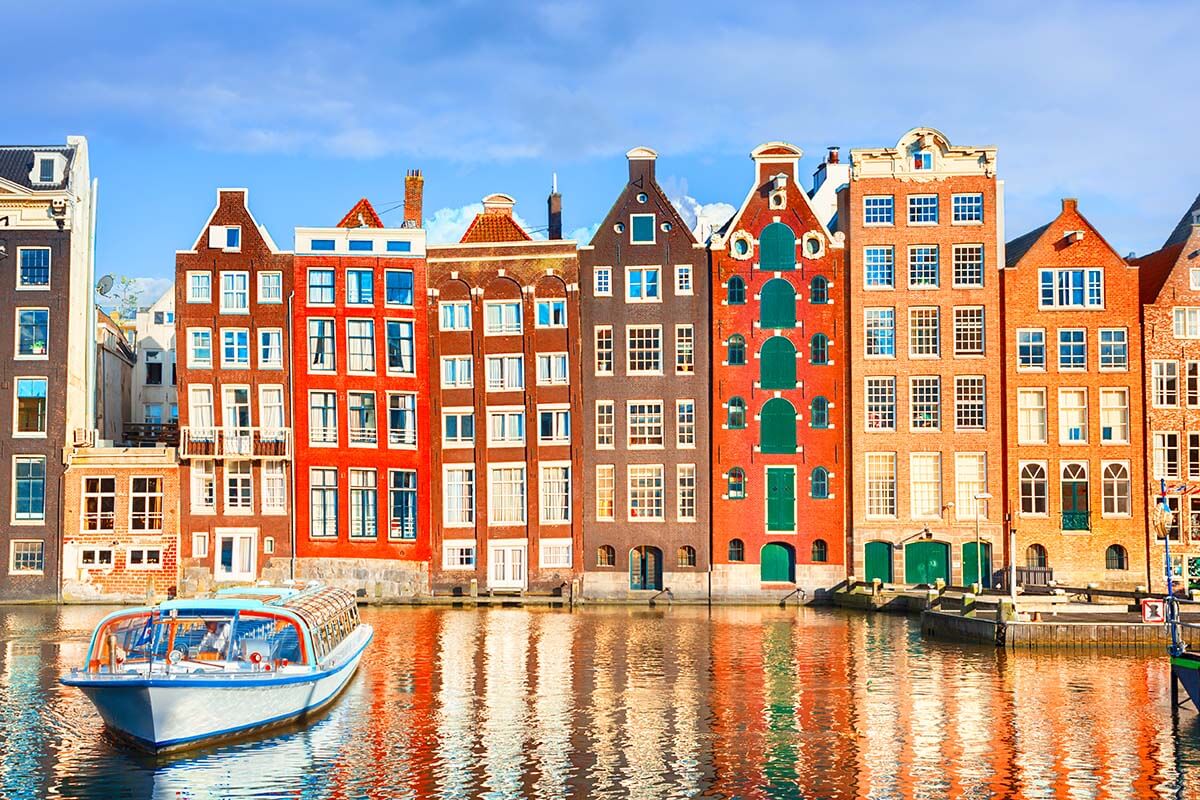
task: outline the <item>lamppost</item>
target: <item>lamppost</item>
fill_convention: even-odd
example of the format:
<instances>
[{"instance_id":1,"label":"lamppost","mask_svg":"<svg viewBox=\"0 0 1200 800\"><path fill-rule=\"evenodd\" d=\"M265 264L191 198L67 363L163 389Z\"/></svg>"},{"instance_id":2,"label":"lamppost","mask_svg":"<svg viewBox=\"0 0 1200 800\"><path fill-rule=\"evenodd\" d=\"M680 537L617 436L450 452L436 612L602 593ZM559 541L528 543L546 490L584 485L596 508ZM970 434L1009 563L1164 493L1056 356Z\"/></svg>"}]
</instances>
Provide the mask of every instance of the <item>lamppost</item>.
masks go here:
<instances>
[{"instance_id":1,"label":"lamppost","mask_svg":"<svg viewBox=\"0 0 1200 800\"><path fill-rule=\"evenodd\" d=\"M989 492L983 492L973 495L975 510L975 537L977 569L976 576L982 591L984 585L982 571L981 545L980 538L980 513L981 501L991 500L992 496Z\"/></svg>"}]
</instances>

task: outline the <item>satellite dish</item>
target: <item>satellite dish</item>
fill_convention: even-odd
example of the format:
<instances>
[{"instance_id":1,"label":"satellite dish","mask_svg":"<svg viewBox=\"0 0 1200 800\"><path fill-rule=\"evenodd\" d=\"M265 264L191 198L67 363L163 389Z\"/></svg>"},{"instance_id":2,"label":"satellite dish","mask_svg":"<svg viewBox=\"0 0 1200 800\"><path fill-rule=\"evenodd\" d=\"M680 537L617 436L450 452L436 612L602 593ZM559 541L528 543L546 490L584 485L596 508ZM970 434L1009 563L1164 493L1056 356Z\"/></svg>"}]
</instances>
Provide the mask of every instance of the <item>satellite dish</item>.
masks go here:
<instances>
[{"instance_id":1,"label":"satellite dish","mask_svg":"<svg viewBox=\"0 0 1200 800\"><path fill-rule=\"evenodd\" d=\"M109 296L114 284L114 278L110 275L103 275L100 279L96 287L97 293L105 297Z\"/></svg>"}]
</instances>

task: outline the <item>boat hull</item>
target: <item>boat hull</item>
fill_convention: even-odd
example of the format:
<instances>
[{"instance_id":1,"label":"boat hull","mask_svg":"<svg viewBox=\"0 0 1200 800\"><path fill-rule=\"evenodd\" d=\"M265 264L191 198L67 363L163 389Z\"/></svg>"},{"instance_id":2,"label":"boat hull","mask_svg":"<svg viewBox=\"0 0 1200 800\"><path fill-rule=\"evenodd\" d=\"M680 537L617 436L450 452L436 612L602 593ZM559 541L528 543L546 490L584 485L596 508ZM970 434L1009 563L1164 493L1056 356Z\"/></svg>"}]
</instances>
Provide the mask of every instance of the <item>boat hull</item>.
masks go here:
<instances>
[{"instance_id":1,"label":"boat hull","mask_svg":"<svg viewBox=\"0 0 1200 800\"><path fill-rule=\"evenodd\" d=\"M295 675L272 675L265 673L225 678L174 676L141 677L107 676L98 679L87 676L64 676L63 683L78 686L94 705L105 723L119 738L143 750L160 753L203 746L294 723L317 714L336 699L357 670L360 659L374 632L367 625L342 644L350 646L346 655L322 671Z\"/></svg>"},{"instance_id":2,"label":"boat hull","mask_svg":"<svg viewBox=\"0 0 1200 800\"><path fill-rule=\"evenodd\" d=\"M1195 709L1200 709L1200 655L1188 652L1171 658L1172 671L1174 676L1184 688Z\"/></svg>"}]
</instances>

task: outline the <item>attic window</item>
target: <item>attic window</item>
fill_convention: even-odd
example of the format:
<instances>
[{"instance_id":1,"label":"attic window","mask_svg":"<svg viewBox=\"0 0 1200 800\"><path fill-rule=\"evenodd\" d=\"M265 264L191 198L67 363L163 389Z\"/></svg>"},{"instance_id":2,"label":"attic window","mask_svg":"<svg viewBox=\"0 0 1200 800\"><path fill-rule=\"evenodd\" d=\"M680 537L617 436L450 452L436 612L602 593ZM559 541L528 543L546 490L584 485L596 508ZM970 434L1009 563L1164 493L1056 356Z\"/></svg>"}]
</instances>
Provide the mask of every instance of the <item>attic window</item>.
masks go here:
<instances>
[{"instance_id":1,"label":"attic window","mask_svg":"<svg viewBox=\"0 0 1200 800\"><path fill-rule=\"evenodd\" d=\"M39 181L45 183L50 183L54 182L55 164L54 159L50 158L41 158L39 161Z\"/></svg>"},{"instance_id":2,"label":"attic window","mask_svg":"<svg viewBox=\"0 0 1200 800\"><path fill-rule=\"evenodd\" d=\"M412 246L411 248L412 243L409 241L387 241L387 252L411 252Z\"/></svg>"},{"instance_id":3,"label":"attic window","mask_svg":"<svg viewBox=\"0 0 1200 800\"><path fill-rule=\"evenodd\" d=\"M914 160L913 167L916 170L928 170L932 168L932 154L927 151L916 151L913 156Z\"/></svg>"},{"instance_id":4,"label":"attic window","mask_svg":"<svg viewBox=\"0 0 1200 800\"><path fill-rule=\"evenodd\" d=\"M369 240L349 240L349 250L352 252L368 252L373 251L373 241Z\"/></svg>"},{"instance_id":5,"label":"attic window","mask_svg":"<svg viewBox=\"0 0 1200 800\"><path fill-rule=\"evenodd\" d=\"M209 248L220 249L227 252L240 250L240 226L224 226L212 225L209 230Z\"/></svg>"},{"instance_id":6,"label":"attic window","mask_svg":"<svg viewBox=\"0 0 1200 800\"><path fill-rule=\"evenodd\" d=\"M334 240L330 239L313 239L311 242L311 250L316 251L333 251L335 248Z\"/></svg>"},{"instance_id":7,"label":"attic window","mask_svg":"<svg viewBox=\"0 0 1200 800\"><path fill-rule=\"evenodd\" d=\"M635 214L630 217L631 235L631 243L638 244L655 243L655 214Z\"/></svg>"}]
</instances>

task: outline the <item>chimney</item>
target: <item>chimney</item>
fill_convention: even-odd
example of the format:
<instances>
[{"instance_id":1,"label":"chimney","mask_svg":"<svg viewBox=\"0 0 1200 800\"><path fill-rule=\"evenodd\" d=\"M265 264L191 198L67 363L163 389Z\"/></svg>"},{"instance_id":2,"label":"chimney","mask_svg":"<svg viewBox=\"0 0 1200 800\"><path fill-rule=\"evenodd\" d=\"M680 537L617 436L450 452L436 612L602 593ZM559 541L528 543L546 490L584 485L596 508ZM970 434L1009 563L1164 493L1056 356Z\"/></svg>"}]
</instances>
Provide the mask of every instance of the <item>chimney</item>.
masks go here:
<instances>
[{"instance_id":1,"label":"chimney","mask_svg":"<svg viewBox=\"0 0 1200 800\"><path fill-rule=\"evenodd\" d=\"M1077 213L1077 198L1062 198L1062 212L1070 212Z\"/></svg>"},{"instance_id":2,"label":"chimney","mask_svg":"<svg viewBox=\"0 0 1200 800\"><path fill-rule=\"evenodd\" d=\"M657 157L657 152L647 147L635 147L626 153L629 164L630 183L645 178L645 183L653 183L655 179L655 164Z\"/></svg>"},{"instance_id":3,"label":"chimney","mask_svg":"<svg viewBox=\"0 0 1200 800\"><path fill-rule=\"evenodd\" d=\"M423 177L420 169L406 171L405 179L404 228L420 228L423 223L422 211L423 197Z\"/></svg>"},{"instance_id":4,"label":"chimney","mask_svg":"<svg viewBox=\"0 0 1200 800\"><path fill-rule=\"evenodd\" d=\"M1191 223L1193 227L1200 226L1200 208L1192 210L1192 219Z\"/></svg>"},{"instance_id":5,"label":"chimney","mask_svg":"<svg viewBox=\"0 0 1200 800\"><path fill-rule=\"evenodd\" d=\"M827 148L828 154L826 160L828 164L836 164L840 163L840 151L838 146L831 146Z\"/></svg>"},{"instance_id":6,"label":"chimney","mask_svg":"<svg viewBox=\"0 0 1200 800\"><path fill-rule=\"evenodd\" d=\"M557 176L555 172L552 176L552 190L547 199L548 213L548 238L552 240L562 240L562 197L557 188Z\"/></svg>"}]
</instances>

